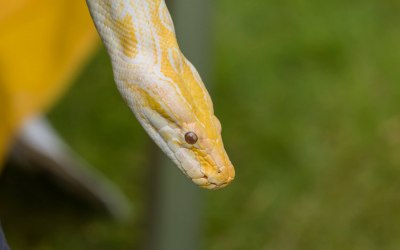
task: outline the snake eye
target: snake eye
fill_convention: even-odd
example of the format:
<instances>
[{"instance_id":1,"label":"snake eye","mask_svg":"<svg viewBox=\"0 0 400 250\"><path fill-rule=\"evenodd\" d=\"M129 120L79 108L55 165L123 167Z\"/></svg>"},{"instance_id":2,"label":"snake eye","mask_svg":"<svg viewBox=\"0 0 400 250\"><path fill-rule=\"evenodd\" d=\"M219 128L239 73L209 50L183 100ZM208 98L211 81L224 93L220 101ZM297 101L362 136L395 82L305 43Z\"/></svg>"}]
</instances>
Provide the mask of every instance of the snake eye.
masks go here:
<instances>
[{"instance_id":1,"label":"snake eye","mask_svg":"<svg viewBox=\"0 0 400 250\"><path fill-rule=\"evenodd\" d=\"M198 136L193 132L187 132L185 135L185 141L189 144L193 145L194 144L198 141Z\"/></svg>"}]
</instances>

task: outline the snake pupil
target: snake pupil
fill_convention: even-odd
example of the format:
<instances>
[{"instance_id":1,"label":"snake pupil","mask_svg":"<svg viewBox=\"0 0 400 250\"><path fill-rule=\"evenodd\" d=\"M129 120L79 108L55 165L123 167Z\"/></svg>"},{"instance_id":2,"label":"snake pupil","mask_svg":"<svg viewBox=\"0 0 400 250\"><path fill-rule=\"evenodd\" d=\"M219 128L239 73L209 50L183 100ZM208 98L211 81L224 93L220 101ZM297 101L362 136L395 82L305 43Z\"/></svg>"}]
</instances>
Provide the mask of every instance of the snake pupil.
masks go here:
<instances>
[{"instance_id":1,"label":"snake pupil","mask_svg":"<svg viewBox=\"0 0 400 250\"><path fill-rule=\"evenodd\" d=\"M193 132L187 132L185 135L185 140L188 144L192 144L192 145L196 143L198 140L198 136Z\"/></svg>"}]
</instances>

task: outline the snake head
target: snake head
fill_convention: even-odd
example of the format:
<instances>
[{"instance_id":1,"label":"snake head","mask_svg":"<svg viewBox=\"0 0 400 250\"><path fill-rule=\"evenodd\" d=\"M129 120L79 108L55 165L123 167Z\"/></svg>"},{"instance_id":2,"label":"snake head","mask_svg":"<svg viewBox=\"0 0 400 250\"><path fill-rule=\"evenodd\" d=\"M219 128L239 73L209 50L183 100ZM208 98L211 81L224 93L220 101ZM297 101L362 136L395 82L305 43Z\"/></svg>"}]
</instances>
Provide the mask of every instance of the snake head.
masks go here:
<instances>
[{"instance_id":1,"label":"snake head","mask_svg":"<svg viewBox=\"0 0 400 250\"><path fill-rule=\"evenodd\" d=\"M235 173L234 168L224 148L221 133L221 125L214 113L212 101L196 69L186 60L179 74L161 69L162 75L167 77L160 77L159 68L154 69L154 74L147 74L139 80L145 84L140 85L134 84L129 84L121 91L124 93L129 92L128 96L134 96L127 99L129 105L142 125L155 142L178 167L178 168L196 184L206 189L218 189L226 186L234 179Z\"/></svg>"},{"instance_id":2,"label":"snake head","mask_svg":"<svg viewBox=\"0 0 400 250\"><path fill-rule=\"evenodd\" d=\"M178 130L175 139L170 143L169 148L175 150L174 155L176 159L178 167L195 183L203 188L212 189L216 189L224 187L230 183L234 179L235 173L234 169L230 161L224 148L220 132L221 132L221 126L219 121L216 116L212 116L209 121L200 122L196 121L189 123L182 124L182 128Z\"/></svg>"},{"instance_id":3,"label":"snake head","mask_svg":"<svg viewBox=\"0 0 400 250\"><path fill-rule=\"evenodd\" d=\"M204 188L211 189L218 189L226 186L234 179L235 173L234 169L224 148L220 132L221 125L218 119L213 115L209 120L200 122L194 120L190 122L185 122L173 127L168 125L162 128L159 132L167 145L167 154L172 159L185 175L189 177L196 184ZM168 152L174 153L169 155Z\"/></svg>"}]
</instances>

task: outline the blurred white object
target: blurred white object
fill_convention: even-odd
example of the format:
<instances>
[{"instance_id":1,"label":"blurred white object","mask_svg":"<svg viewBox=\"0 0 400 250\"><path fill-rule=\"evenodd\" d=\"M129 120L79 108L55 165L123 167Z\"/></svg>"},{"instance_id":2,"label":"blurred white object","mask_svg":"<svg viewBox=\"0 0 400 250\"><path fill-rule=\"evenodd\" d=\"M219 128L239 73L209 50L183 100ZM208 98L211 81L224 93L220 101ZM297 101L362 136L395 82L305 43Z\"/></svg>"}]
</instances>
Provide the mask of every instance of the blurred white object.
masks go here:
<instances>
[{"instance_id":1,"label":"blurred white object","mask_svg":"<svg viewBox=\"0 0 400 250\"><path fill-rule=\"evenodd\" d=\"M16 142L12 156L12 160L18 161L22 165L33 165L40 168L50 174L61 187L66 190L93 203L98 204L108 211L111 215L117 219L122 220L126 219L129 215L131 208L129 201L115 185L97 170L91 166L75 152L63 141L45 118L41 117L37 117L29 121L21 130ZM33 163L31 164L23 164L25 163Z\"/></svg>"},{"instance_id":2,"label":"blurred white object","mask_svg":"<svg viewBox=\"0 0 400 250\"><path fill-rule=\"evenodd\" d=\"M5 237L2 229L1 224L0 225L0 250L9 250L9 248Z\"/></svg>"}]
</instances>

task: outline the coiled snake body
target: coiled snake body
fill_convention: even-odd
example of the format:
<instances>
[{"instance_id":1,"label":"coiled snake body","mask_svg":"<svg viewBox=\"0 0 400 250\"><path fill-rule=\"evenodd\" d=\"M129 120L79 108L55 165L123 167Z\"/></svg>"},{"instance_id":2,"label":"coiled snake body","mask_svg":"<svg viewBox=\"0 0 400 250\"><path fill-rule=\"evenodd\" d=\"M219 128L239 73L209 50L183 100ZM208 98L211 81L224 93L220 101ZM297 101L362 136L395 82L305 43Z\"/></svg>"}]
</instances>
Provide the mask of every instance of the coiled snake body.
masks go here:
<instances>
[{"instance_id":1,"label":"coiled snake body","mask_svg":"<svg viewBox=\"0 0 400 250\"><path fill-rule=\"evenodd\" d=\"M86 0L96 27L104 43L111 58L115 81L122 96L146 131L156 143L193 182L204 188L213 189L224 187L234 179L235 171L225 151L221 136L221 126L219 121L215 116L211 99L197 71L181 52L178 46L172 21L164 0Z\"/></svg>"}]
</instances>

